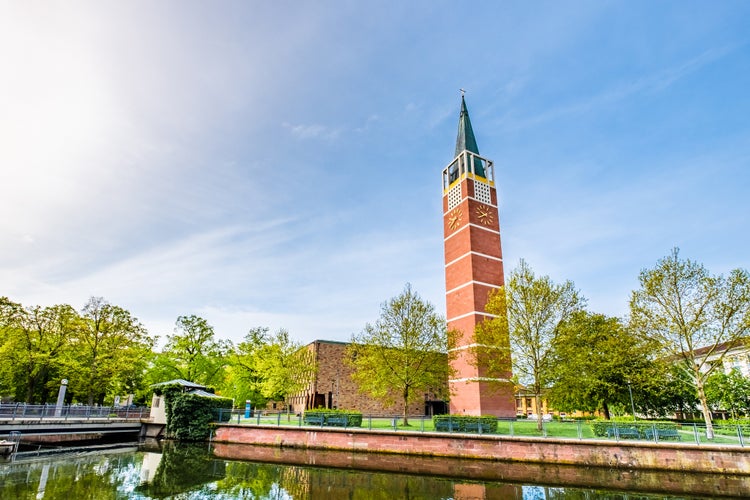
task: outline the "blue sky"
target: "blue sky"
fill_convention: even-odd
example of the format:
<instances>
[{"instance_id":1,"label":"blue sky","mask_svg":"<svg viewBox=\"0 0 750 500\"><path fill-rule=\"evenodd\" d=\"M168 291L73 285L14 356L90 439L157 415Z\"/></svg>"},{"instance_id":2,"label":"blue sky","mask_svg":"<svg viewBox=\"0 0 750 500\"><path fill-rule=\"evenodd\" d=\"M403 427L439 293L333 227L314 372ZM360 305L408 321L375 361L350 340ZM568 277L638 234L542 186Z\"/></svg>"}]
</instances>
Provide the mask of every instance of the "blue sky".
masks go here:
<instances>
[{"instance_id":1,"label":"blue sky","mask_svg":"<svg viewBox=\"0 0 750 500\"><path fill-rule=\"evenodd\" d=\"M408 283L444 312L444 280L440 175L453 156L462 87L482 155L495 160L506 274L524 257L537 273L575 282L595 312L623 316L640 270L652 266L675 246L716 273L750 267L750 172L750 2L369 2L0 2L0 211L0 294L26 305L68 303L79 309L93 295L129 309L156 336L171 334L177 315L196 314L208 319L219 336L237 341L253 326L286 327L298 341L345 340L378 316L380 305Z\"/></svg>"}]
</instances>

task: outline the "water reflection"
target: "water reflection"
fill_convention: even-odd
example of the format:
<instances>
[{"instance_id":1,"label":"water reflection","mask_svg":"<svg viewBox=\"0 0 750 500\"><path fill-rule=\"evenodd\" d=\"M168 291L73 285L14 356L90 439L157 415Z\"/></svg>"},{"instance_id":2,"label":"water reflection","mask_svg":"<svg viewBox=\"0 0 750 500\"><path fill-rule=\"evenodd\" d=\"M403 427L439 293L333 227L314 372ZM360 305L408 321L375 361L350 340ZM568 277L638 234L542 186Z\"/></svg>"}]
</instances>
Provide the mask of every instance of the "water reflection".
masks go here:
<instances>
[{"instance_id":1,"label":"water reflection","mask_svg":"<svg viewBox=\"0 0 750 500\"><path fill-rule=\"evenodd\" d=\"M0 499L162 499L169 498L192 499L325 499L329 500L444 499L466 500L493 499L668 499L708 498L714 495L742 497L746 485L743 478L734 478L739 482L729 486L738 490L721 491L726 483L725 476L709 476L711 493L700 496L673 495L661 493L613 491L600 487L574 487L555 484L554 474L569 476L569 471L555 469L551 476L541 469L526 469L525 473L509 472L523 466L494 463L487 466L496 479L490 479L487 472L475 462L409 458L399 466L400 457L261 448L246 447L209 450L206 445L165 444L104 454L80 454L37 460L26 459L0 465ZM428 475L423 470L436 464L448 464L455 477ZM237 461L216 457L219 453L238 455L244 454L263 458L264 462ZM391 472L367 471L368 466L381 470L385 462L391 462ZM582 477L596 472L577 468L576 473ZM528 471L545 475L521 480ZM660 475L663 485L675 480L671 477ZM398 468L422 472L417 474L398 472ZM295 466L281 461L301 462ZM648 484L655 479L644 476Z\"/></svg>"}]
</instances>

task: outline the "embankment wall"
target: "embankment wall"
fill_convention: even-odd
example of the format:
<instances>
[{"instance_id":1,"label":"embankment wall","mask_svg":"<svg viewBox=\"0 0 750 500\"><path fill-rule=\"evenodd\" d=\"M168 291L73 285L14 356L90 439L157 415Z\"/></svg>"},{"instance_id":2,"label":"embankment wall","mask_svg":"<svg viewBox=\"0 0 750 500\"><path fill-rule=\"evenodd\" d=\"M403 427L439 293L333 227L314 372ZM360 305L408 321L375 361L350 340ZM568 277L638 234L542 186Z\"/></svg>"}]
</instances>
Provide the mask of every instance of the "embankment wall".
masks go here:
<instances>
[{"instance_id":1,"label":"embankment wall","mask_svg":"<svg viewBox=\"0 0 750 500\"><path fill-rule=\"evenodd\" d=\"M214 433L214 441L222 443L241 443L275 447L347 451L425 456L463 458L515 462L592 466L625 469L661 470L750 475L750 450L738 447L676 443L623 442L481 435L383 431L359 429L329 429L264 426L218 425Z\"/></svg>"}]
</instances>

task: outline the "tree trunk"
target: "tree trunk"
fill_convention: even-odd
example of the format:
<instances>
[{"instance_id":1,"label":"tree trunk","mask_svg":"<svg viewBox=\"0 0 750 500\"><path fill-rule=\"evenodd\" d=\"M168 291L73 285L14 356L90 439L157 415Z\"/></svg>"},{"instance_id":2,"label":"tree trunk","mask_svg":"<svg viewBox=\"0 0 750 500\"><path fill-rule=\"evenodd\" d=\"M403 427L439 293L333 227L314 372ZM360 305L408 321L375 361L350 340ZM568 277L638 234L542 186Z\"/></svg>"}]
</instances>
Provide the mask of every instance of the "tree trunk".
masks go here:
<instances>
[{"instance_id":1,"label":"tree trunk","mask_svg":"<svg viewBox=\"0 0 750 500\"><path fill-rule=\"evenodd\" d=\"M606 401L602 403L602 407L606 421L611 419L611 417L608 405L607 405Z\"/></svg>"},{"instance_id":2,"label":"tree trunk","mask_svg":"<svg viewBox=\"0 0 750 500\"><path fill-rule=\"evenodd\" d=\"M535 402L537 414L537 430L541 431L543 428L543 413L541 403L541 395L537 392L535 395Z\"/></svg>"},{"instance_id":3,"label":"tree trunk","mask_svg":"<svg viewBox=\"0 0 750 500\"><path fill-rule=\"evenodd\" d=\"M404 400L403 417L403 424L404 426L408 426L408 403L409 389L407 386L404 390L403 395Z\"/></svg>"},{"instance_id":4,"label":"tree trunk","mask_svg":"<svg viewBox=\"0 0 750 500\"><path fill-rule=\"evenodd\" d=\"M696 374L696 386L704 420L706 427L706 437L710 440L714 439L714 433L710 410L705 393L703 381L700 374Z\"/></svg>"}]
</instances>

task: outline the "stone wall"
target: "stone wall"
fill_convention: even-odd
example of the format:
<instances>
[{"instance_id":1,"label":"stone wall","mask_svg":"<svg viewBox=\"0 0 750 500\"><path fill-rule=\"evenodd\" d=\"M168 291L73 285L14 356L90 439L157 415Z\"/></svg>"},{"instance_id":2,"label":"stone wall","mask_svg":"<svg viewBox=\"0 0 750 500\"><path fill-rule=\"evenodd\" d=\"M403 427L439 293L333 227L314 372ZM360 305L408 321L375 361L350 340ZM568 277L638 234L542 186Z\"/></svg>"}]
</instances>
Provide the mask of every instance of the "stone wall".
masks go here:
<instances>
[{"instance_id":1,"label":"stone wall","mask_svg":"<svg viewBox=\"0 0 750 500\"><path fill-rule=\"evenodd\" d=\"M466 435L447 435L439 433L396 432L369 430L315 429L254 426L221 425L216 428L215 442L244 443L269 446L388 453L423 456L437 456L553 464L597 466L624 469L670 470L732 474L750 474L750 450L745 448L681 443L618 443L590 440L565 440L542 438Z\"/></svg>"}]
</instances>

